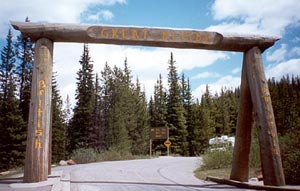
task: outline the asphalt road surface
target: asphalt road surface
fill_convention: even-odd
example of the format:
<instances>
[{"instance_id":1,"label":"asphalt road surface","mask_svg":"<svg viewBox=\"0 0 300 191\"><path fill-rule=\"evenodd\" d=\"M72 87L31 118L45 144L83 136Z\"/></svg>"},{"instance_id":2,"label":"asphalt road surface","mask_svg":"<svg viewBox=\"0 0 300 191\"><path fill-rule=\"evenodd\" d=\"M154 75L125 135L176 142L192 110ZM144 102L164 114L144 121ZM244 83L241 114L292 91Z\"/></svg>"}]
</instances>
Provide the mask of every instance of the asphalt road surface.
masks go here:
<instances>
[{"instance_id":1,"label":"asphalt road surface","mask_svg":"<svg viewBox=\"0 0 300 191\"><path fill-rule=\"evenodd\" d=\"M191 157L158 157L160 158L138 160L122 161L105 162L54 168L54 170L62 170L66 173L70 173L70 190L75 191L145 191L192 191L203 190L207 191L218 190L236 191L241 190L246 190L230 186L217 184L212 182L202 181L194 177L193 171L199 166L200 160L199 158Z\"/></svg>"}]
</instances>

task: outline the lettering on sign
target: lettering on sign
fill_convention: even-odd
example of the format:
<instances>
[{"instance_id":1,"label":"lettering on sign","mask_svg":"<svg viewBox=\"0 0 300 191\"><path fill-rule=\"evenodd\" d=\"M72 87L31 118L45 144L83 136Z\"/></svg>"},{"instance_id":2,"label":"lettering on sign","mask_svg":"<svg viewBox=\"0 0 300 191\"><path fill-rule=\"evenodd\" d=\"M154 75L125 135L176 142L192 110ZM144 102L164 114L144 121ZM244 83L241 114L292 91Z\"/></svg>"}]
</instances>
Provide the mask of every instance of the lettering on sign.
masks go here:
<instances>
[{"instance_id":1,"label":"lettering on sign","mask_svg":"<svg viewBox=\"0 0 300 191\"><path fill-rule=\"evenodd\" d=\"M154 127L156 128L151 128L150 131L150 139L167 139L167 128L165 127Z\"/></svg>"},{"instance_id":2,"label":"lettering on sign","mask_svg":"<svg viewBox=\"0 0 300 191\"><path fill-rule=\"evenodd\" d=\"M222 35L218 33L214 32L183 30L159 29L142 28L126 27L110 27L96 26L92 26L87 29L87 33L89 37L97 39L112 40L118 40L144 41L167 42L185 42L192 43L205 44L209 45L216 44L222 39Z\"/></svg>"},{"instance_id":3,"label":"lettering on sign","mask_svg":"<svg viewBox=\"0 0 300 191\"><path fill-rule=\"evenodd\" d=\"M37 149L42 148L42 142L43 130L41 125L43 110L42 106L43 100L43 96L45 93L46 84L44 80L40 80L38 84L38 100L37 117L37 125L35 133L35 148Z\"/></svg>"},{"instance_id":4,"label":"lettering on sign","mask_svg":"<svg viewBox=\"0 0 300 191\"><path fill-rule=\"evenodd\" d=\"M277 142L276 135L276 128L273 111L272 109L271 102L270 94L268 89L269 88L265 86L261 88L261 92L262 94L263 100L265 107L264 107L265 109L267 121L268 134L270 135L272 140L273 154L278 155L280 154L279 149L278 140Z\"/></svg>"}]
</instances>

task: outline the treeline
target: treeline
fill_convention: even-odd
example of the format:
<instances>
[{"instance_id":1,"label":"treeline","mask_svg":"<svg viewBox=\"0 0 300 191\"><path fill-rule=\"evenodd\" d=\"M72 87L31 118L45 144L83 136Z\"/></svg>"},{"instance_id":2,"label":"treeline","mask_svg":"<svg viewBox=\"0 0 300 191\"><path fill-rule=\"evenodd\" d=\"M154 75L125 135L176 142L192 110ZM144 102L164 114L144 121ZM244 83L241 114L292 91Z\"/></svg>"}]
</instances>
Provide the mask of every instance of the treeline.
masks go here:
<instances>
[{"instance_id":1,"label":"treeline","mask_svg":"<svg viewBox=\"0 0 300 191\"><path fill-rule=\"evenodd\" d=\"M240 94L239 88L233 89L222 88L219 93L211 94L208 85L200 100L193 98L189 79L183 74L178 74L176 62L171 52L168 62L168 68L167 85L163 84L163 76L159 75L155 85L153 94L147 102L144 89L138 79L134 79L125 57L123 67L110 67L107 62L102 71L98 72L93 69L93 62L89 52L88 45L84 45L82 54L79 60L80 68L77 73L76 82L77 86L75 98L75 105L72 109L69 99L63 101L59 93L57 82L54 74L52 82L52 158L54 162L67 158L75 151L80 148L91 148L101 152L112 149L116 151L129 153L134 155L149 154L149 132L151 127L169 127L171 146L171 153L186 156L193 156L202 154L208 147L208 139L216 136L225 135L234 136L235 132L238 107L238 101ZM10 29L6 39L6 44L1 51L0 78L0 171L22 165L24 160L30 97L31 78L34 58L34 43L20 35L14 40ZM295 166L300 170L298 161L300 160L299 148L300 122L300 78L285 76L280 81L268 80L282 150L282 154L285 170ZM162 145L165 140L153 140L153 151L165 152L166 148ZM287 177L295 174L295 172L286 173Z\"/></svg>"}]
</instances>

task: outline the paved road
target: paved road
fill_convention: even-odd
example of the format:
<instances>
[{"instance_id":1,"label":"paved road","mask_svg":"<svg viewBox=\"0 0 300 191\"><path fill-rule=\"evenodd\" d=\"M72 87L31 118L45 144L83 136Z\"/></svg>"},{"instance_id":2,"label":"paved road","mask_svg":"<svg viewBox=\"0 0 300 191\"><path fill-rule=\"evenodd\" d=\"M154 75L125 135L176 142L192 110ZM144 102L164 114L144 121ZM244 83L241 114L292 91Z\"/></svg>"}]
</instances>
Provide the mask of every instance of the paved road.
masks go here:
<instances>
[{"instance_id":1,"label":"paved road","mask_svg":"<svg viewBox=\"0 0 300 191\"><path fill-rule=\"evenodd\" d=\"M226 185L221 185L210 182L202 181L194 177L193 172L199 165L199 158L191 157L158 157L160 158L139 160L106 162L55 168L55 170L63 170L65 174L66 172L70 173L70 187L72 191L120 191L187 191L204 190L206 191L219 190L231 191L246 190Z\"/></svg>"}]
</instances>

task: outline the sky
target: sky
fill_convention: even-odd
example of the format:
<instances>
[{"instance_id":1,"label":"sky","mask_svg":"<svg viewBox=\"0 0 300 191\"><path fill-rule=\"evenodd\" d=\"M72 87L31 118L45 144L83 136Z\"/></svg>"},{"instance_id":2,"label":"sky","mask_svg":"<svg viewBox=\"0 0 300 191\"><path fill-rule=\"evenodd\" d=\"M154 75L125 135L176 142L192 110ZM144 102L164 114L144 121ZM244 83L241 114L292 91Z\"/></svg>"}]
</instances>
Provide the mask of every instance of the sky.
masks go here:
<instances>
[{"instance_id":1,"label":"sky","mask_svg":"<svg viewBox=\"0 0 300 191\"><path fill-rule=\"evenodd\" d=\"M15 0L11 1L0 0L0 50L6 45L5 39L10 26L9 21L24 21L27 16L32 22L65 23L138 26L203 30L227 33L277 36L281 38L274 46L266 50L263 54L264 67L267 78L274 78L278 80L285 75L300 76L300 0L213 0L100 0ZM194 99L201 97L207 84L210 92L214 94L224 88L234 88L240 85L242 58L242 53L219 51L161 48L151 47L90 44L89 47L95 73L100 73L106 62L111 66L117 65L122 68L126 57L134 79L138 78L144 87L148 98L153 94L153 89L160 73L164 79L164 84L167 89L168 61L172 51L179 76L183 73L189 78ZM54 43L54 72L56 72L60 91L64 101L68 95L74 104L76 84L76 73L80 67L79 61L83 51L83 44L71 43ZM19 33L14 30L15 38Z\"/></svg>"}]
</instances>

